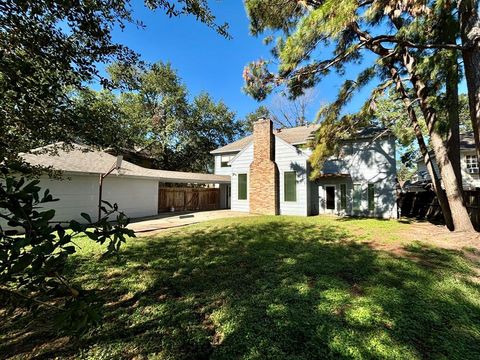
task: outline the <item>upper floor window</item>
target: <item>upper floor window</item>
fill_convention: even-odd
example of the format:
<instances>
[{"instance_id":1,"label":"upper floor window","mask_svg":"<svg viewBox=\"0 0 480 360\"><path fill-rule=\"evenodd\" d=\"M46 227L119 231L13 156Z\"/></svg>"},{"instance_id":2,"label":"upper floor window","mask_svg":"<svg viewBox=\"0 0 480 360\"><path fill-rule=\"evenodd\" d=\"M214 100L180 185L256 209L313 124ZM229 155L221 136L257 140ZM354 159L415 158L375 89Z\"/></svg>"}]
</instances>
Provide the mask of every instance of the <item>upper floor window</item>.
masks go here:
<instances>
[{"instance_id":1,"label":"upper floor window","mask_svg":"<svg viewBox=\"0 0 480 360\"><path fill-rule=\"evenodd\" d=\"M478 169L479 167L477 157L476 155L466 155L465 159L467 168L470 169Z\"/></svg>"},{"instance_id":2,"label":"upper floor window","mask_svg":"<svg viewBox=\"0 0 480 360\"><path fill-rule=\"evenodd\" d=\"M233 159L234 155L221 155L221 167L230 167L229 162Z\"/></svg>"}]
</instances>

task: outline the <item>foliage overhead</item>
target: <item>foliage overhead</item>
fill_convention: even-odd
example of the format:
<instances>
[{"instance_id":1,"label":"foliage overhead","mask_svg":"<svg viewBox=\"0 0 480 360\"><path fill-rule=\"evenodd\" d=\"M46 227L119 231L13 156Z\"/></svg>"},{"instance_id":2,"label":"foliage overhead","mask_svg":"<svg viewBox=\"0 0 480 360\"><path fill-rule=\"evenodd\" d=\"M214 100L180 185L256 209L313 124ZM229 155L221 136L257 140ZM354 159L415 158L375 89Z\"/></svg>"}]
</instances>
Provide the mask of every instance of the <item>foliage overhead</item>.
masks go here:
<instances>
[{"instance_id":1,"label":"foliage overhead","mask_svg":"<svg viewBox=\"0 0 480 360\"><path fill-rule=\"evenodd\" d=\"M109 117L89 120L79 117L72 99L72 93L83 89L93 80L107 88L113 85L107 78L101 75L97 67L99 63L117 62L126 65L141 64L138 54L113 40L111 34L115 27L123 28L129 24L142 27L142 23L134 19L131 2L122 0L72 1L26 1L6 1L0 3L0 95L0 154L3 159L15 159L18 153L36 147L62 141L69 143L80 140L85 143L104 146L111 138L110 134L103 137L104 131L112 128ZM170 16L191 15L228 38L227 25L218 25L205 0L146 0L145 5L152 10L158 10ZM99 120L107 122L106 126L100 125L101 132L84 132L90 126L95 127Z\"/></svg>"},{"instance_id":2,"label":"foliage overhead","mask_svg":"<svg viewBox=\"0 0 480 360\"><path fill-rule=\"evenodd\" d=\"M308 89L314 87L333 70L344 77L347 65L354 64L361 65L355 79L347 78L341 87L335 100L319 111L318 120L322 125L315 142L316 148L311 160L315 167L321 167L322 160L334 152L338 141L354 132L357 128L379 122L375 117L376 100L396 85L392 80L387 63L396 66L402 77L407 72L401 64L401 53L406 49L418 60L415 69L417 76L421 77L425 84L423 91L432 99L444 88L449 69L456 64L459 46L455 43L458 25L455 15L455 3L439 1L428 3L416 0L403 1L383 0L360 2L355 0L341 1L291 1L287 7L273 0L247 0L245 3L254 35L265 34L278 37L271 54L274 60L261 60L250 63L244 70L245 92L258 100L263 100L277 87L284 87L292 98L300 96ZM375 86L371 95L357 113L347 114L344 108L356 94L367 86ZM372 62L363 61L365 52L375 53L376 59ZM447 127L439 120L438 129ZM278 61L278 68L274 70L273 61ZM260 11L260 2L264 11Z\"/></svg>"},{"instance_id":3,"label":"foliage overhead","mask_svg":"<svg viewBox=\"0 0 480 360\"><path fill-rule=\"evenodd\" d=\"M112 82L125 90L118 96L111 94L112 100L118 108L122 119L121 123L125 123L130 131L128 138L135 139L137 146L146 149L150 155L155 160L154 167L167 170L204 171L212 170L213 161L209 152L234 140L243 133L242 124L236 120L236 115L222 101L216 102L206 93L202 93L189 100L187 88L171 65L159 62L143 69L115 64L108 68Z\"/></svg>"}]
</instances>

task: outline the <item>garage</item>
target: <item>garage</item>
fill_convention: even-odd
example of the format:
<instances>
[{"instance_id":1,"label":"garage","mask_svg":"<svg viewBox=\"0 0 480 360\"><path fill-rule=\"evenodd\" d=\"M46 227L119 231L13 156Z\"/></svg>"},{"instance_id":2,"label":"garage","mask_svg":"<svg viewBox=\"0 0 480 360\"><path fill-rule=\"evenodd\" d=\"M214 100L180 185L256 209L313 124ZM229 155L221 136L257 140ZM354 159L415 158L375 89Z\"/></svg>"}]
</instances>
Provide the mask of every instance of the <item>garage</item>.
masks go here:
<instances>
[{"instance_id":1,"label":"garage","mask_svg":"<svg viewBox=\"0 0 480 360\"><path fill-rule=\"evenodd\" d=\"M219 194L220 184L230 184L230 176L186 172L168 171L144 168L123 160L119 162L118 158L106 152L92 149L81 145L74 145L72 149L64 149L60 146L56 153L46 152L47 148L37 149L27 154L21 154L25 161L34 166L46 167L61 172L61 178L52 178L45 175L40 177L40 186L44 189L49 189L51 194L60 201L48 203L48 208L57 210L54 221L59 222L72 220L85 221L80 215L83 212L89 214L92 219L96 219L98 211L100 177L103 175L102 194L102 200L118 204L120 210L124 212L129 218L136 218L156 215L161 211L169 211L176 207L169 205L159 208L160 200L160 189L168 187L172 189L182 189L185 196L189 198L189 202L183 202L189 210L203 210L203 204L207 204L211 210L220 208ZM201 190L196 191L191 190L192 185ZM210 184L208 188L200 187L206 184ZM178 187L171 187L174 183Z\"/></svg>"}]
</instances>

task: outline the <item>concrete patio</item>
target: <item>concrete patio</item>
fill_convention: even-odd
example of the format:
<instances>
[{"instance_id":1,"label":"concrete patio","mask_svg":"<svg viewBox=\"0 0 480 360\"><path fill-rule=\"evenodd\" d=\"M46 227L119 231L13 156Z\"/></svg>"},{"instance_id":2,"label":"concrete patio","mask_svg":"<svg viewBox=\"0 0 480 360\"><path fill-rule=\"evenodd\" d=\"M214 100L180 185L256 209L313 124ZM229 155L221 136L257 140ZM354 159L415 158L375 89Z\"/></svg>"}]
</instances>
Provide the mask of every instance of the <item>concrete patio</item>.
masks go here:
<instances>
[{"instance_id":1,"label":"concrete patio","mask_svg":"<svg viewBox=\"0 0 480 360\"><path fill-rule=\"evenodd\" d=\"M251 214L247 213L228 210L211 210L213 211L189 212L187 211L183 212L163 213L153 217L134 219L128 227L134 230L137 236L149 236L163 230L189 225L216 219L252 216Z\"/></svg>"}]
</instances>

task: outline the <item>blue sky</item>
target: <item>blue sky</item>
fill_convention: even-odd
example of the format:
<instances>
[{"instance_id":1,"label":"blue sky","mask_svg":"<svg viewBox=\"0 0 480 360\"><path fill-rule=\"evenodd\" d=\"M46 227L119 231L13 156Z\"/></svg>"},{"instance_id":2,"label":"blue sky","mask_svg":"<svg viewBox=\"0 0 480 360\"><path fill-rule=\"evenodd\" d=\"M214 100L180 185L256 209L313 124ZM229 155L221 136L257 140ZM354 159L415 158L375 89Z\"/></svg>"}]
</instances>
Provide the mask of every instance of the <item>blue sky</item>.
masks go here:
<instances>
[{"instance_id":1,"label":"blue sky","mask_svg":"<svg viewBox=\"0 0 480 360\"><path fill-rule=\"evenodd\" d=\"M171 63L188 87L191 97L205 90L217 100L223 100L240 118L257 108L260 104L240 91L243 85L242 70L246 64L259 58L269 58L269 48L262 43L262 38L255 38L249 34L247 15L241 0L217 0L209 2L219 23L228 22L233 39L227 40L208 27L191 17L168 18L163 12L153 12L144 7L143 1L134 1L134 17L146 25L146 29L139 29L134 26L128 26L123 32L116 28L113 33L114 40L128 46L142 55L143 60L150 62L162 61ZM313 120L317 111L321 105L333 100L342 81L346 78L355 79L359 66L349 66L344 79L335 74L330 75L315 89L315 100L310 107L308 114L309 119ZM346 111L356 111L362 104L372 88L367 88L350 103ZM267 105L272 102L271 98L263 102ZM365 61L370 61L373 57L367 55Z\"/></svg>"},{"instance_id":2,"label":"blue sky","mask_svg":"<svg viewBox=\"0 0 480 360\"><path fill-rule=\"evenodd\" d=\"M161 12L153 12L144 7L142 1L134 1L134 17L146 25L146 29L140 29L134 26L127 26L126 30L115 29L113 33L114 40L128 46L142 55L143 60L150 62L162 61L171 63L188 87L191 96L206 91L217 100L222 100L233 110L237 112L239 118L256 109L260 104L240 91L243 85L242 72L245 65L255 59L269 57L269 48L263 44L262 38L255 38L249 34L249 23L242 0L223 0L209 2L219 23L228 22L233 39L227 40L208 27L191 17L168 18ZM322 83L315 92L315 100L309 109L308 118L313 120L317 111L322 104L332 100L341 82L337 75L332 75ZM350 108L355 108L362 102L360 97ZM265 101L266 106L273 101L271 97Z\"/></svg>"}]
</instances>

